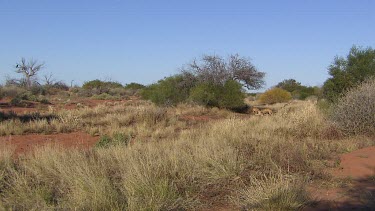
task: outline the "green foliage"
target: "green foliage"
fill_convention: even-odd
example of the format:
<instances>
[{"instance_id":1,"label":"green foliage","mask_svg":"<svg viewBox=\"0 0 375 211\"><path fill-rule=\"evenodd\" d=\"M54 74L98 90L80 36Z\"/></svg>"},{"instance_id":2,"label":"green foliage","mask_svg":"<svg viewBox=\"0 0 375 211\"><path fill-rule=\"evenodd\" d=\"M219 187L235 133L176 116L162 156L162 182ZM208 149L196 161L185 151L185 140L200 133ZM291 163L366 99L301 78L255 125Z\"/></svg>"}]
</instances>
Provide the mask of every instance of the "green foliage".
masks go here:
<instances>
[{"instance_id":1,"label":"green foliage","mask_svg":"<svg viewBox=\"0 0 375 211\"><path fill-rule=\"evenodd\" d=\"M133 83L127 84L123 87L126 89L130 89L137 90L145 88L145 86L141 84L132 82Z\"/></svg>"},{"instance_id":2,"label":"green foliage","mask_svg":"<svg viewBox=\"0 0 375 211\"><path fill-rule=\"evenodd\" d=\"M130 135L126 135L122 133L115 133L112 137L105 135L101 136L100 140L96 143L96 147L101 148L107 148L111 146L122 145L127 146L129 143L131 139L131 137Z\"/></svg>"},{"instance_id":3,"label":"green foliage","mask_svg":"<svg viewBox=\"0 0 375 211\"><path fill-rule=\"evenodd\" d=\"M348 133L361 134L375 134L375 93L375 77L350 90L333 105L332 113L331 117L340 127L344 131Z\"/></svg>"},{"instance_id":4,"label":"green foliage","mask_svg":"<svg viewBox=\"0 0 375 211\"><path fill-rule=\"evenodd\" d=\"M49 100L45 98L43 98L38 101L42 104L50 104Z\"/></svg>"},{"instance_id":5,"label":"green foliage","mask_svg":"<svg viewBox=\"0 0 375 211\"><path fill-rule=\"evenodd\" d=\"M295 79L286 79L276 85L277 88L280 88L285 90L291 93L293 98L296 99L304 100L308 97L313 95L318 94L318 87L313 87L301 85L301 83L296 81Z\"/></svg>"},{"instance_id":6,"label":"green foliage","mask_svg":"<svg viewBox=\"0 0 375 211\"><path fill-rule=\"evenodd\" d=\"M230 80L225 83L223 93L222 91L221 99L219 102L219 106L222 107L227 108L231 108L240 107L244 105L244 98L246 97L242 89L242 85L238 82L233 80Z\"/></svg>"},{"instance_id":7,"label":"green foliage","mask_svg":"<svg viewBox=\"0 0 375 211\"><path fill-rule=\"evenodd\" d=\"M22 99L19 97L14 97L16 98L12 98L10 102L11 105L14 106L22 106Z\"/></svg>"},{"instance_id":8,"label":"green foliage","mask_svg":"<svg viewBox=\"0 0 375 211\"><path fill-rule=\"evenodd\" d=\"M158 82L147 87L141 93L143 98L148 99L158 105L177 105L178 103L185 102L189 99L192 102L211 107L234 108L234 107L243 106L245 95L242 90L242 85L236 81L232 80L229 80L223 85L206 82L197 84L191 83L187 84L184 75L175 75L159 81Z\"/></svg>"},{"instance_id":9,"label":"green foliage","mask_svg":"<svg viewBox=\"0 0 375 211\"><path fill-rule=\"evenodd\" d=\"M287 91L280 88L272 88L261 95L259 99L260 102L263 103L269 104L286 102L292 99L292 97L291 93Z\"/></svg>"},{"instance_id":10,"label":"green foliage","mask_svg":"<svg viewBox=\"0 0 375 211\"><path fill-rule=\"evenodd\" d=\"M216 84L208 83L202 83L198 85L191 89L190 96L190 100L196 103L206 106L226 108L233 108L240 107L244 105L244 101L245 95L242 91L242 85L234 80L228 80L224 85L224 86Z\"/></svg>"},{"instance_id":11,"label":"green foliage","mask_svg":"<svg viewBox=\"0 0 375 211\"><path fill-rule=\"evenodd\" d=\"M331 77L324 83L323 90L323 94L329 101L334 102L344 93L349 89L358 85L366 79L370 77L375 75L375 49L370 47L366 48L362 48L354 46L351 49L347 57L346 58L340 57L336 57L333 62L330 66L328 70Z\"/></svg>"},{"instance_id":12,"label":"green foliage","mask_svg":"<svg viewBox=\"0 0 375 211\"><path fill-rule=\"evenodd\" d=\"M109 94L105 93L103 93L98 95L94 95L90 98L97 100L118 100L119 98L120 97L113 96Z\"/></svg>"},{"instance_id":13,"label":"green foliage","mask_svg":"<svg viewBox=\"0 0 375 211\"><path fill-rule=\"evenodd\" d=\"M33 96L34 95L45 95L46 93L46 91L43 86L37 85L32 85L29 89Z\"/></svg>"},{"instance_id":14,"label":"green foliage","mask_svg":"<svg viewBox=\"0 0 375 211\"><path fill-rule=\"evenodd\" d=\"M208 83L202 83L191 89L190 96L191 101L202 105L209 106L214 106L218 107L219 105L219 98L220 92L222 88L220 86Z\"/></svg>"},{"instance_id":15,"label":"green foliage","mask_svg":"<svg viewBox=\"0 0 375 211\"><path fill-rule=\"evenodd\" d=\"M88 90L97 90L98 93L96 94L107 93L108 93L109 90L115 88L120 88L124 87L119 83L117 82L107 81L103 81L96 79L98 80L94 80L86 82L83 84L82 88Z\"/></svg>"},{"instance_id":16,"label":"green foliage","mask_svg":"<svg viewBox=\"0 0 375 211\"><path fill-rule=\"evenodd\" d=\"M63 82L61 81L57 82L56 82L52 84L47 84L43 86L44 91L45 89L46 94L51 95L55 95L61 92L62 91L67 91L69 90L69 86Z\"/></svg>"},{"instance_id":17,"label":"green foliage","mask_svg":"<svg viewBox=\"0 0 375 211\"><path fill-rule=\"evenodd\" d=\"M302 83L298 82L294 79L286 79L276 85L276 87L283 89L291 93L300 89L302 85L300 84Z\"/></svg>"},{"instance_id":18,"label":"green foliage","mask_svg":"<svg viewBox=\"0 0 375 211\"><path fill-rule=\"evenodd\" d=\"M164 105L169 106L176 105L181 102L185 101L189 95L189 87L183 86L183 77L180 75L176 75L174 76L168 77L162 80L160 80L156 83L146 87L141 93L142 97L151 101L158 105Z\"/></svg>"}]
</instances>

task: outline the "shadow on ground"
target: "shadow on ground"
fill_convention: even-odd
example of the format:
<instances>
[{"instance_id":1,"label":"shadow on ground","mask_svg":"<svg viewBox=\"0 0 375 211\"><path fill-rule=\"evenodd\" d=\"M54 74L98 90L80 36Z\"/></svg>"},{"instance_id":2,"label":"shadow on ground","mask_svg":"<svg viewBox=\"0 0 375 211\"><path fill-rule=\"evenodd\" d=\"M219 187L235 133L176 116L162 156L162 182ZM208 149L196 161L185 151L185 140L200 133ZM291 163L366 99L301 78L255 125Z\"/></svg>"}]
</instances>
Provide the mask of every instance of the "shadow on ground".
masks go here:
<instances>
[{"instance_id":1,"label":"shadow on ground","mask_svg":"<svg viewBox=\"0 0 375 211\"><path fill-rule=\"evenodd\" d=\"M54 119L55 119L59 118L55 115L47 114L41 114L38 112L31 113L25 114L18 114L14 112L10 111L8 112L0 112L0 121L11 120L18 120L22 122L27 122L41 120L46 120L49 122Z\"/></svg>"},{"instance_id":2,"label":"shadow on ground","mask_svg":"<svg viewBox=\"0 0 375 211\"><path fill-rule=\"evenodd\" d=\"M339 195L336 200L325 200L323 199L318 201L314 201L310 207L305 210L375 210L375 175L361 179L354 180L346 187L340 188Z\"/></svg>"}]
</instances>

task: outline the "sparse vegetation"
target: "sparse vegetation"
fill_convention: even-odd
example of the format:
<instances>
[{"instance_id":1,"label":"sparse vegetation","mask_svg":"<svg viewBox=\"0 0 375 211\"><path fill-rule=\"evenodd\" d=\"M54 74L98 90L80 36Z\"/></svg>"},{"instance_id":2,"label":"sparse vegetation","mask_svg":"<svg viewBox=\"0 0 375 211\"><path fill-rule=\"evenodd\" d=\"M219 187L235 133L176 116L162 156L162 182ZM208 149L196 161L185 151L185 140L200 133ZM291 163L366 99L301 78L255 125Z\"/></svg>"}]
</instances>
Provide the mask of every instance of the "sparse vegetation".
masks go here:
<instances>
[{"instance_id":1,"label":"sparse vegetation","mask_svg":"<svg viewBox=\"0 0 375 211\"><path fill-rule=\"evenodd\" d=\"M1 148L0 183L3 190L0 194L1 205L6 209L36 209L41 210L62 208L67 209L157 210L164 209L199 209L209 207L213 202L204 197L205 193L216 193L218 198L214 198L244 209L298 209L304 207L309 201L303 188L305 179L320 179L324 173L320 166L337 154L363 146L374 144L373 140L365 138L331 136L329 132L334 127L321 113L313 103L306 101L283 108L277 114L267 117L256 117L248 119L232 118L209 122L182 132L179 136L173 135L176 131L168 129L179 127L171 112L179 115L203 114L200 112L220 112L202 107L193 107L159 108L148 105L107 107L102 105L96 108L66 111L61 116L59 121L72 125L84 118L85 125L108 125L113 134L102 139L98 147L89 151L45 147L35 149L34 153L17 160L10 158L11 154L3 151L8 148ZM153 142L148 136L141 142L139 136L146 135L146 130L135 133L126 132L120 126L135 125L145 125L142 130L151 127L153 131L160 129L169 134L164 137L163 141ZM48 130L48 126L38 132ZM24 126L30 123L19 123Z\"/></svg>"},{"instance_id":2,"label":"sparse vegetation","mask_svg":"<svg viewBox=\"0 0 375 211\"><path fill-rule=\"evenodd\" d=\"M293 79L285 80L264 93L249 94L245 103L246 89L259 89L264 83L265 73L258 71L248 59L233 54L226 60L218 56L205 56L183 67L181 73L168 77L148 86L132 82L124 86L117 82L94 80L86 82L82 86L68 87L65 83L56 81L51 74L45 76L45 85L38 84L34 76L38 70L27 78L7 80L6 86L0 86L1 105L8 109L16 106L31 107L32 113L9 111L0 111L0 138L6 138L0 144L0 210L203 210L215 208L217 204L240 210L302 210L314 200L309 195L306 187L313 182L332 183L326 169L339 164L338 154L374 145L375 105L375 78L356 86L374 70L367 66L373 57L373 49L353 48L347 60L337 58L330 68L331 78L327 80L324 88L327 99L321 99L321 88L304 86ZM62 135L84 135L91 145L82 140L78 143L85 147L75 149L61 146L58 140L46 139L43 146L19 150L12 139L26 135L38 137L43 134L47 137ZM27 65L37 68L44 67L32 61L28 63L23 59L18 67L21 74ZM344 89L329 89L336 83L347 86L350 80L350 90L339 98ZM140 99L138 95L150 101Z\"/></svg>"}]
</instances>

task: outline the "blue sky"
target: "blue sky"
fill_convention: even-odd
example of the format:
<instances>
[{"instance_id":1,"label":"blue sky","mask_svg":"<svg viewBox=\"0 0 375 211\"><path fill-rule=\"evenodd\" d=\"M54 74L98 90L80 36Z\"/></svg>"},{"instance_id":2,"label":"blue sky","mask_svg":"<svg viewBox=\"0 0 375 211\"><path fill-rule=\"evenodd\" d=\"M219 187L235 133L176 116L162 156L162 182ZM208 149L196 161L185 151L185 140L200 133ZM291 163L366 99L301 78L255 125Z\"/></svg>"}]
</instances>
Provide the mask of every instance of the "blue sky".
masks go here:
<instances>
[{"instance_id":1,"label":"blue sky","mask_svg":"<svg viewBox=\"0 0 375 211\"><path fill-rule=\"evenodd\" d=\"M77 84L93 79L114 80L123 83L136 82L144 84L155 82L159 79L177 73L181 66L204 54L216 54L224 56L234 53L251 58L252 63L261 71L266 72L266 87L272 86L284 79L293 78L307 85L321 85L328 77L327 68L337 54L345 57L352 45L375 47L375 1L365 0L331 0L278 1L202 0L179 1L175 0L133 1L109 0L0 0L0 81L4 81L5 75L16 76L13 67L21 57L37 59L46 63L46 67L40 74L52 73L58 79L68 83L72 80Z\"/></svg>"}]
</instances>

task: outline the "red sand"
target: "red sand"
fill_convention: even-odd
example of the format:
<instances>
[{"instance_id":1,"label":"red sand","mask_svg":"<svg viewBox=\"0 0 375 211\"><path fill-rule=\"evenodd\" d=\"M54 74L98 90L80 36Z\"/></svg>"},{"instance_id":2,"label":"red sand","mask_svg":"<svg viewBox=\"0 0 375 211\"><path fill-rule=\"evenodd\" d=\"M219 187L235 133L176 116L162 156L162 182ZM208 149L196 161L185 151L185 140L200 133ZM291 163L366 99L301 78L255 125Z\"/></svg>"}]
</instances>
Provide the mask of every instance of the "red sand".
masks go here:
<instances>
[{"instance_id":1,"label":"red sand","mask_svg":"<svg viewBox=\"0 0 375 211\"><path fill-rule=\"evenodd\" d=\"M11 146L15 146L15 153L18 154L27 152L31 151L34 147L47 145L48 144L53 144L60 145L64 147L69 148L89 149L98 141L98 137L93 137L88 134L81 132L73 132L75 133L61 134L43 135L39 134L21 135L0 136L0 143Z\"/></svg>"}]
</instances>

